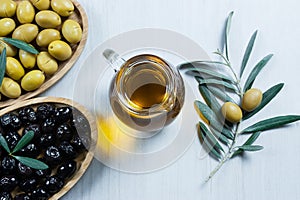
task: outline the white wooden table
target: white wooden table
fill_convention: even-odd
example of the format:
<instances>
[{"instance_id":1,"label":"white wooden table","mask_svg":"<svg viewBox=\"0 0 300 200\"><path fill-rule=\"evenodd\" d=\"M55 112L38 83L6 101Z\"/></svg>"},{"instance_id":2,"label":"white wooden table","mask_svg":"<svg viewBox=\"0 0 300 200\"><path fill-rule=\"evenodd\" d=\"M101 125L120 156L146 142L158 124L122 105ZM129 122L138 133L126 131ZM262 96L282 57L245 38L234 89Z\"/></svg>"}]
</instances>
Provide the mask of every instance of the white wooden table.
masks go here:
<instances>
[{"instance_id":1,"label":"white wooden table","mask_svg":"<svg viewBox=\"0 0 300 200\"><path fill-rule=\"evenodd\" d=\"M135 29L149 27L167 29L183 34L198 43L209 53L214 51L221 46L224 23L229 11L235 10L230 39L230 47L232 60L238 70L245 47L252 33L258 28L259 32L250 64L254 65L258 60L269 53L276 54L256 82L255 86L264 90L279 82L285 82L284 90L270 105L248 122L282 114L300 114L299 98L300 70L299 60L300 28L299 24L300 16L299 8L300 4L298 0L288 0L284 1L274 0L231 1L203 0L146 0L78 0L85 9L89 19L89 29L88 42L82 55L75 65L66 76L43 95L58 96L72 98L73 88L80 66L88 55L97 45L118 34ZM73 189L61 199L68 200L101 200L193 200L198 199L215 200L220 199L241 200L260 200L269 199L276 200L289 199L293 200L300 199L300 172L299 168L300 160L299 129L300 123L285 128L266 132L258 139L258 143L264 146L264 150L258 153L251 153L243 158L236 158L228 162L211 181L203 185L204 180L217 163L210 158L199 159L200 144L197 139L183 156L172 165L162 170L148 174L127 174L113 170L94 160L87 172Z\"/></svg>"}]
</instances>

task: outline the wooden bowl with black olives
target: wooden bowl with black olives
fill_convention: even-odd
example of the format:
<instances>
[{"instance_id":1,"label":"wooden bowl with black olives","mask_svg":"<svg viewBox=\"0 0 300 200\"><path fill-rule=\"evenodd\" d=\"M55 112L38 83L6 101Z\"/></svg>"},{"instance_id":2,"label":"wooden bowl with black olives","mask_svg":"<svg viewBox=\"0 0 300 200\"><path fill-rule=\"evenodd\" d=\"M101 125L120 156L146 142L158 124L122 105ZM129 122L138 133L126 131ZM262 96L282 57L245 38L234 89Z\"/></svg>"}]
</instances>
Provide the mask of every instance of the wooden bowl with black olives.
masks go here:
<instances>
[{"instance_id":1,"label":"wooden bowl with black olives","mask_svg":"<svg viewBox=\"0 0 300 200\"><path fill-rule=\"evenodd\" d=\"M93 157L93 152L97 139L97 128L93 117L84 107L68 99L52 97L40 97L22 102L1 110L0 111L0 199L8 200L13 199L17 200L58 199L71 189L77 182L83 174L89 165Z\"/></svg>"}]
</instances>

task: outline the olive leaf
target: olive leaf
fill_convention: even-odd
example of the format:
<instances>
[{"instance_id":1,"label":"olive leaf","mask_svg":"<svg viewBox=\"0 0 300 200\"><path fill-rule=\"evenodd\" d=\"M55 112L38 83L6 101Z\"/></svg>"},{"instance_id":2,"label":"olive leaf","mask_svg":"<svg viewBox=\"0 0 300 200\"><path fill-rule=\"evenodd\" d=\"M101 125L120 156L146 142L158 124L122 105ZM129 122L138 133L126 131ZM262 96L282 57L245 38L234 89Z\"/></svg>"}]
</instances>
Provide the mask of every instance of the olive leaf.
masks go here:
<instances>
[{"instance_id":1,"label":"olive leaf","mask_svg":"<svg viewBox=\"0 0 300 200\"><path fill-rule=\"evenodd\" d=\"M189 71L187 72L191 71L193 76L194 75L197 76L197 73L200 73L200 76L202 72L203 73L211 76L215 78L224 80L234 83L236 82L229 76L227 76L212 70L198 67L195 67L193 64L193 67L187 68L185 68Z\"/></svg>"},{"instance_id":2,"label":"olive leaf","mask_svg":"<svg viewBox=\"0 0 300 200\"><path fill-rule=\"evenodd\" d=\"M221 106L217 100L208 89L206 85L199 85L199 87L198 88L207 105L214 111L216 115L219 115L220 114Z\"/></svg>"},{"instance_id":3,"label":"olive leaf","mask_svg":"<svg viewBox=\"0 0 300 200\"><path fill-rule=\"evenodd\" d=\"M6 152L10 154L10 150L6 140L5 139L1 133L0 135L0 143L2 147L6 150Z\"/></svg>"},{"instance_id":4,"label":"olive leaf","mask_svg":"<svg viewBox=\"0 0 300 200\"><path fill-rule=\"evenodd\" d=\"M229 16L228 16L226 25L225 30L225 53L227 60L229 60L228 43L229 34L231 26L232 19L234 12L232 12L234 11L230 12Z\"/></svg>"},{"instance_id":5,"label":"olive leaf","mask_svg":"<svg viewBox=\"0 0 300 200\"><path fill-rule=\"evenodd\" d=\"M209 140L209 134L213 137L204 124L202 123L203 126L201 128L201 124L198 124L197 128L200 139L200 141L204 146L211 156L217 159L218 160L222 158L221 151L220 147L221 148L220 144L218 144L220 148L216 147L215 143L213 143ZM208 137L206 137L207 135Z\"/></svg>"},{"instance_id":6,"label":"olive leaf","mask_svg":"<svg viewBox=\"0 0 300 200\"><path fill-rule=\"evenodd\" d=\"M257 34L258 31L256 30L251 37L246 49L246 51L245 51L241 66L240 77L242 77L244 71L249 59L251 53L253 48L254 44Z\"/></svg>"},{"instance_id":7,"label":"olive leaf","mask_svg":"<svg viewBox=\"0 0 300 200\"><path fill-rule=\"evenodd\" d=\"M238 93L238 91L236 87L234 86L236 85L233 85L227 82L222 80L210 79L202 79L198 77L196 77L197 80L199 84L215 85L216 86L224 86L224 87L237 93Z\"/></svg>"},{"instance_id":8,"label":"olive leaf","mask_svg":"<svg viewBox=\"0 0 300 200\"><path fill-rule=\"evenodd\" d=\"M212 129L210 129L213 135L220 141L224 144L228 146L229 145L229 141L226 136L223 135L223 134L212 127L210 128Z\"/></svg>"},{"instance_id":9,"label":"olive leaf","mask_svg":"<svg viewBox=\"0 0 300 200\"><path fill-rule=\"evenodd\" d=\"M221 90L220 88L216 87L207 87L210 92L216 96L216 97L225 102L235 102L226 92Z\"/></svg>"},{"instance_id":10,"label":"olive leaf","mask_svg":"<svg viewBox=\"0 0 300 200\"><path fill-rule=\"evenodd\" d=\"M272 87L265 92L263 94L262 100L260 105L254 110L250 112L245 113L243 119L244 120L248 119L257 113L267 105L276 95L280 92L284 85L284 83L280 83Z\"/></svg>"},{"instance_id":11,"label":"olive leaf","mask_svg":"<svg viewBox=\"0 0 300 200\"><path fill-rule=\"evenodd\" d=\"M39 54L39 51L37 50L32 46L23 41L17 39L11 38L2 38L3 41L16 47L23 50L33 54Z\"/></svg>"},{"instance_id":12,"label":"olive leaf","mask_svg":"<svg viewBox=\"0 0 300 200\"><path fill-rule=\"evenodd\" d=\"M263 120L252 125L240 132L242 133L251 133L259 131L264 131L277 128L290 123L300 120L300 115L288 115L286 116L282 116L274 117L269 119Z\"/></svg>"},{"instance_id":13,"label":"olive leaf","mask_svg":"<svg viewBox=\"0 0 300 200\"><path fill-rule=\"evenodd\" d=\"M198 68L197 66L200 64L204 65L205 64L210 64L225 65L227 66L227 63L222 62L218 61L208 61L210 60L204 61L205 60L201 61L195 61L181 64L177 67L180 69L185 69Z\"/></svg>"},{"instance_id":14,"label":"olive leaf","mask_svg":"<svg viewBox=\"0 0 300 200\"><path fill-rule=\"evenodd\" d=\"M254 81L259 73L263 68L269 61L272 58L273 54L268 54L270 55L265 56L254 68L251 72L246 81L244 87L244 92L245 92L251 88L254 82Z\"/></svg>"},{"instance_id":15,"label":"olive leaf","mask_svg":"<svg viewBox=\"0 0 300 200\"><path fill-rule=\"evenodd\" d=\"M245 151L258 151L263 149L263 147L259 145L244 145L242 146L241 146L236 147Z\"/></svg>"},{"instance_id":16,"label":"olive leaf","mask_svg":"<svg viewBox=\"0 0 300 200\"><path fill-rule=\"evenodd\" d=\"M262 132L256 132L252 134L248 139L242 146L248 145L252 145L257 139L259 137L261 133ZM237 149L239 150L236 150L232 156L233 157L240 154L244 152L244 150L240 148Z\"/></svg>"},{"instance_id":17,"label":"olive leaf","mask_svg":"<svg viewBox=\"0 0 300 200\"><path fill-rule=\"evenodd\" d=\"M6 47L5 47L2 52L0 56L0 87L2 84L5 73L6 67Z\"/></svg>"},{"instance_id":18,"label":"olive leaf","mask_svg":"<svg viewBox=\"0 0 300 200\"><path fill-rule=\"evenodd\" d=\"M34 169L41 170L48 169L49 167L48 165L36 159L31 158L27 157L17 156L12 156L23 164Z\"/></svg>"},{"instance_id":19,"label":"olive leaf","mask_svg":"<svg viewBox=\"0 0 300 200\"><path fill-rule=\"evenodd\" d=\"M208 137L209 143L210 141L213 147L214 148L219 152L224 152L224 150L221 145L220 145L215 137L208 129L204 123L200 122L199 121L199 125L201 132L202 130L204 135L207 139Z\"/></svg>"},{"instance_id":20,"label":"olive leaf","mask_svg":"<svg viewBox=\"0 0 300 200\"><path fill-rule=\"evenodd\" d=\"M32 131L28 131L20 140L15 147L11 153L13 154L14 153L18 151L28 144L33 138L34 136L34 132Z\"/></svg>"},{"instance_id":21,"label":"olive leaf","mask_svg":"<svg viewBox=\"0 0 300 200\"><path fill-rule=\"evenodd\" d=\"M231 131L229 130L220 123L217 119L217 117L213 111L205 104L201 102L196 100L194 103L195 105L196 111L197 109L199 113L200 111L206 119L210 122L210 125L218 131L220 132L229 139L233 140L234 138Z\"/></svg>"}]
</instances>

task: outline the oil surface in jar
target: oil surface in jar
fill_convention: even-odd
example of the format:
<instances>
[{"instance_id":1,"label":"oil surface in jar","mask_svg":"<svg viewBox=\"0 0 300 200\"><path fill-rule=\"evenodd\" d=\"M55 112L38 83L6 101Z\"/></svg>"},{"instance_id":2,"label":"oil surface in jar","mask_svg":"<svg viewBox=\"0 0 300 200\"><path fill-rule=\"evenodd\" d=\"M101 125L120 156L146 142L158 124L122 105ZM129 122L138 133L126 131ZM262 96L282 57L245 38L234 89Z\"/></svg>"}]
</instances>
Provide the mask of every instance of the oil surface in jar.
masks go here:
<instances>
[{"instance_id":1,"label":"oil surface in jar","mask_svg":"<svg viewBox=\"0 0 300 200\"><path fill-rule=\"evenodd\" d=\"M163 85L155 83L147 83L149 84L142 85L135 90L131 96L130 99L135 105L140 107L141 109L145 109L150 108L156 104L160 104L163 100L165 96L166 91L166 87Z\"/></svg>"}]
</instances>

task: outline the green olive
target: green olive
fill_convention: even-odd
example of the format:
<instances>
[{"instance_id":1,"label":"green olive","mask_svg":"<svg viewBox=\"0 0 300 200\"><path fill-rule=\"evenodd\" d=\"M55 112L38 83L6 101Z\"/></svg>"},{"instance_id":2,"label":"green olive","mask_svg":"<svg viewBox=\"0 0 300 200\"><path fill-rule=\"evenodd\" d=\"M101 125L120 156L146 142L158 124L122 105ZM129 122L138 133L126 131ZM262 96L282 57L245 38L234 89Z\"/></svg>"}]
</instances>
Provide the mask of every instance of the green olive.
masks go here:
<instances>
[{"instance_id":1,"label":"green olive","mask_svg":"<svg viewBox=\"0 0 300 200\"><path fill-rule=\"evenodd\" d=\"M9 34L15 29L16 25L14 20L10 18L4 18L0 20L0 37L7 36Z\"/></svg>"},{"instance_id":2,"label":"green olive","mask_svg":"<svg viewBox=\"0 0 300 200\"><path fill-rule=\"evenodd\" d=\"M34 24L25 24L20 26L15 29L12 35L12 38L21 40L26 42L29 43L33 40L35 39L38 34L38 26Z\"/></svg>"},{"instance_id":3,"label":"green olive","mask_svg":"<svg viewBox=\"0 0 300 200\"><path fill-rule=\"evenodd\" d=\"M62 33L65 39L72 44L76 44L77 43L82 39L82 31L81 27L78 22L74 21L75 20L71 20L67 19L63 24L62 29Z\"/></svg>"},{"instance_id":4,"label":"green olive","mask_svg":"<svg viewBox=\"0 0 300 200\"><path fill-rule=\"evenodd\" d=\"M52 9L60 15L66 17L70 16L73 12L74 10L74 6L72 2L73 1L67 0L51 0L51 5Z\"/></svg>"},{"instance_id":5,"label":"green olive","mask_svg":"<svg viewBox=\"0 0 300 200\"><path fill-rule=\"evenodd\" d=\"M40 70L41 70L47 74L47 75L51 75L55 73L56 72L58 68L58 64L56 60L47 52L40 52L38 56L37 57L37 64Z\"/></svg>"},{"instance_id":6,"label":"green olive","mask_svg":"<svg viewBox=\"0 0 300 200\"><path fill-rule=\"evenodd\" d=\"M31 68L35 67L37 57L36 55L20 49L19 52L19 58L23 66L28 69L33 69Z\"/></svg>"},{"instance_id":7,"label":"green olive","mask_svg":"<svg viewBox=\"0 0 300 200\"><path fill-rule=\"evenodd\" d=\"M33 5L39 10L46 10L50 8L50 0L30 0Z\"/></svg>"},{"instance_id":8,"label":"green olive","mask_svg":"<svg viewBox=\"0 0 300 200\"><path fill-rule=\"evenodd\" d=\"M235 123L239 122L242 118L243 116L242 112L240 108L237 104L230 102L226 102L222 107L222 113L226 120L228 120L230 122Z\"/></svg>"},{"instance_id":9,"label":"green olive","mask_svg":"<svg viewBox=\"0 0 300 200\"><path fill-rule=\"evenodd\" d=\"M242 106L243 110L247 111L248 112L252 111L260 105L262 100L262 94L261 90L254 88L247 90L244 95L242 101Z\"/></svg>"},{"instance_id":10,"label":"green olive","mask_svg":"<svg viewBox=\"0 0 300 200\"><path fill-rule=\"evenodd\" d=\"M1 54L5 46L6 48L6 56L11 57L12 57L16 56L17 52L17 48L11 45L4 42L2 42L0 46L0 52Z\"/></svg>"},{"instance_id":11,"label":"green olive","mask_svg":"<svg viewBox=\"0 0 300 200\"><path fill-rule=\"evenodd\" d=\"M20 62L16 59L12 57L7 57L6 66L6 74L11 78L15 80L18 80L24 76L25 72L23 67Z\"/></svg>"},{"instance_id":12,"label":"green olive","mask_svg":"<svg viewBox=\"0 0 300 200\"><path fill-rule=\"evenodd\" d=\"M57 60L62 61L66 60L70 58L72 54L72 50L70 46L65 42L63 41L58 40L51 42L48 47L48 51L50 54L52 56L57 59Z\"/></svg>"},{"instance_id":13,"label":"green olive","mask_svg":"<svg viewBox=\"0 0 300 200\"><path fill-rule=\"evenodd\" d=\"M34 19L35 14L35 10L32 4L28 1L22 1L18 4L17 8L16 13L18 21L22 24L29 23L31 23Z\"/></svg>"},{"instance_id":14,"label":"green olive","mask_svg":"<svg viewBox=\"0 0 300 200\"><path fill-rule=\"evenodd\" d=\"M0 9L0 17L11 17L15 15L16 10L17 6L16 2L15 2L12 0L1 0Z\"/></svg>"},{"instance_id":15,"label":"green olive","mask_svg":"<svg viewBox=\"0 0 300 200\"><path fill-rule=\"evenodd\" d=\"M60 32L58 30L54 29L45 29L39 33L36 39L36 42L38 46L43 47L48 47L48 45L52 42L56 40L60 40L61 38Z\"/></svg>"},{"instance_id":16,"label":"green olive","mask_svg":"<svg viewBox=\"0 0 300 200\"><path fill-rule=\"evenodd\" d=\"M43 10L38 12L35 17L36 23L40 26L44 28L55 28L61 25L61 18L58 14L53 11L47 10Z\"/></svg>"},{"instance_id":17,"label":"green olive","mask_svg":"<svg viewBox=\"0 0 300 200\"><path fill-rule=\"evenodd\" d=\"M21 88L19 84L15 81L10 78L4 77L3 80L0 90L2 94L9 98L18 98L21 94Z\"/></svg>"},{"instance_id":18,"label":"green olive","mask_svg":"<svg viewBox=\"0 0 300 200\"><path fill-rule=\"evenodd\" d=\"M21 81L21 86L24 90L28 91L32 91L37 89L38 88L44 83L45 79L45 77L42 71L38 70L33 70L24 75L26 76L24 76Z\"/></svg>"}]
</instances>

